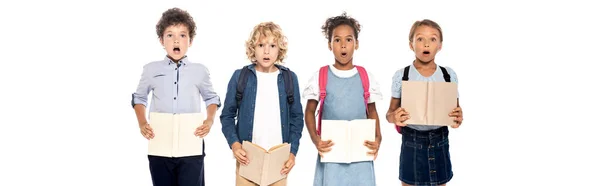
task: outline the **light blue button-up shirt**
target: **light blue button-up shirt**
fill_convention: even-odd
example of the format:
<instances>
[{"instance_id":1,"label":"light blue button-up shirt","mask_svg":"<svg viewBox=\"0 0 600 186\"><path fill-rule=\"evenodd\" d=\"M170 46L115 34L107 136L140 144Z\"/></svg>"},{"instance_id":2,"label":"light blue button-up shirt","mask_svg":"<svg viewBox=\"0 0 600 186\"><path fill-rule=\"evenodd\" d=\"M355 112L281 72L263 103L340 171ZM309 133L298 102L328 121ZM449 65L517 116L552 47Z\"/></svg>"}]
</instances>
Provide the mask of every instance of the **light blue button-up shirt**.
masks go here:
<instances>
[{"instance_id":1,"label":"light blue button-up shirt","mask_svg":"<svg viewBox=\"0 0 600 186\"><path fill-rule=\"evenodd\" d=\"M191 63L186 56L178 62L180 63L174 63L170 58L166 57L162 60L149 63L144 65L142 74L137 89L132 95L131 105L141 104L147 107L148 101L148 96L151 90L153 92L149 111L163 113L199 113L202 111L201 106L201 101L204 101L206 106L212 104L216 104L219 108L221 104L220 98L214 90L210 78L210 74L206 66L199 63Z\"/></svg>"}]
</instances>

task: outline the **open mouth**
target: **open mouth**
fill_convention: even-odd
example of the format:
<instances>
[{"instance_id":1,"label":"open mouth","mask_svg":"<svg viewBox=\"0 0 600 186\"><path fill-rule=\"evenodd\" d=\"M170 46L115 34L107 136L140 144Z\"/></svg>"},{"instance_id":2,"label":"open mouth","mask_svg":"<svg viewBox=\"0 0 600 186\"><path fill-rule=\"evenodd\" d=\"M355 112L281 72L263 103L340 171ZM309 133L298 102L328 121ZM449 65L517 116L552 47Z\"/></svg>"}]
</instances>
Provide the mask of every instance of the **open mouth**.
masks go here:
<instances>
[{"instance_id":1,"label":"open mouth","mask_svg":"<svg viewBox=\"0 0 600 186\"><path fill-rule=\"evenodd\" d=\"M428 51L425 51L422 53L427 55L431 53Z\"/></svg>"},{"instance_id":2,"label":"open mouth","mask_svg":"<svg viewBox=\"0 0 600 186\"><path fill-rule=\"evenodd\" d=\"M262 59L265 61L269 61L271 59L267 57L266 57Z\"/></svg>"},{"instance_id":3,"label":"open mouth","mask_svg":"<svg viewBox=\"0 0 600 186\"><path fill-rule=\"evenodd\" d=\"M178 47L176 47L172 50L176 53L179 53L180 52L180 48Z\"/></svg>"},{"instance_id":4,"label":"open mouth","mask_svg":"<svg viewBox=\"0 0 600 186\"><path fill-rule=\"evenodd\" d=\"M347 53L346 52L342 52L341 55L342 57L346 57L347 55Z\"/></svg>"}]
</instances>

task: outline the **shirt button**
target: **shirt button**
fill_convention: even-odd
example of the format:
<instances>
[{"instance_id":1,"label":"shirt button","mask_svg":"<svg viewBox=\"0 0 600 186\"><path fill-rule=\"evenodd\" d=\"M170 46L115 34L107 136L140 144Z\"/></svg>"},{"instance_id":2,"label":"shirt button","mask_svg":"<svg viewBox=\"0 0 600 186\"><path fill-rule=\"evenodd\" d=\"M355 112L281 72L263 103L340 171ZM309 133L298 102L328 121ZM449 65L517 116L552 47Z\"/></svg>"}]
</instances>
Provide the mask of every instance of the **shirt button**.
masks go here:
<instances>
[{"instance_id":1,"label":"shirt button","mask_svg":"<svg viewBox=\"0 0 600 186\"><path fill-rule=\"evenodd\" d=\"M176 71L178 68L175 68Z\"/></svg>"},{"instance_id":2,"label":"shirt button","mask_svg":"<svg viewBox=\"0 0 600 186\"><path fill-rule=\"evenodd\" d=\"M177 84L177 82L174 82L174 84Z\"/></svg>"},{"instance_id":3,"label":"shirt button","mask_svg":"<svg viewBox=\"0 0 600 186\"><path fill-rule=\"evenodd\" d=\"M176 100L176 97L174 97L174 100Z\"/></svg>"}]
</instances>

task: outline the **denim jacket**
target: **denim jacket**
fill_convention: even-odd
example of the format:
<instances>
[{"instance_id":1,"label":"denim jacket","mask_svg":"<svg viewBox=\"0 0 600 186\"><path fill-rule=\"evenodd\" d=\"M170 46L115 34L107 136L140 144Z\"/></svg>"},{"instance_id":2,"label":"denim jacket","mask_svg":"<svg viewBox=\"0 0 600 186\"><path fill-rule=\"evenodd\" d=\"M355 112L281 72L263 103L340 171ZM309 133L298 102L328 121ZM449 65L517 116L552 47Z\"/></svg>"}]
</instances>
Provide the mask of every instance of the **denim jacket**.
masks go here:
<instances>
[{"instance_id":1,"label":"denim jacket","mask_svg":"<svg viewBox=\"0 0 600 186\"><path fill-rule=\"evenodd\" d=\"M228 84L227 91L220 119L222 126L222 131L230 147L236 142L248 141L252 141L253 128L257 83L255 63L248 66L252 73L249 73L246 86L239 106L236 100L236 90L239 76L240 76L241 69L236 70L233 74ZM280 71L278 77L279 102L281 110L280 114L282 130L281 132L283 143L291 143L291 153L295 155L298 151L300 139L302 134L304 123L304 117L302 109L298 80L296 74L292 72L293 85L294 89L294 101L292 105L288 105L282 71L289 70L286 66L275 65Z\"/></svg>"}]
</instances>

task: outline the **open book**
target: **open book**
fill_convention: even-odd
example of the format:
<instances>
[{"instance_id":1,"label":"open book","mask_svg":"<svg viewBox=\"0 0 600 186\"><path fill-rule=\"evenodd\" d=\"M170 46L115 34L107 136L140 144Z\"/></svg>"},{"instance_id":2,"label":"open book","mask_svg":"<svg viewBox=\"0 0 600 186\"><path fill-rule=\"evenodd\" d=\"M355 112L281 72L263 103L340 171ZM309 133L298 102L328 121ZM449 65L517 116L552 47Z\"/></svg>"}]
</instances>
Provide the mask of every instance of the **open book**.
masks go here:
<instances>
[{"instance_id":1,"label":"open book","mask_svg":"<svg viewBox=\"0 0 600 186\"><path fill-rule=\"evenodd\" d=\"M330 140L335 144L331 147L331 151L324 153L321 162L346 163L365 161L372 161L374 157L373 155L369 155L368 152L373 151L364 145L365 140L371 141L375 141L375 137L376 121L373 119L358 119L356 120L322 120L321 129L321 140L324 141Z\"/></svg>"},{"instance_id":2,"label":"open book","mask_svg":"<svg viewBox=\"0 0 600 186\"><path fill-rule=\"evenodd\" d=\"M454 118L448 116L453 109L457 107L457 101L458 95L457 84L452 82L437 82L415 81L402 81L401 100L401 107L405 109L410 114L410 118L404 123L418 125L428 125L447 126L454 123Z\"/></svg>"},{"instance_id":3,"label":"open book","mask_svg":"<svg viewBox=\"0 0 600 186\"><path fill-rule=\"evenodd\" d=\"M267 151L261 147L253 143L243 140L242 149L246 151L246 156L249 160L249 164L245 166L240 164L239 175L257 184L266 186L276 182L287 177L287 175L282 175L281 171L284 165L289 159L291 148L290 144L284 143L273 147Z\"/></svg>"},{"instance_id":4,"label":"open book","mask_svg":"<svg viewBox=\"0 0 600 186\"><path fill-rule=\"evenodd\" d=\"M180 114L151 112L149 115L149 124L152 128L154 133L154 137L148 141L148 154L151 155L166 157L180 157L202 155L203 149L203 139L195 135L196 128L200 126L203 122L203 115L200 113L184 113Z\"/></svg>"}]
</instances>

